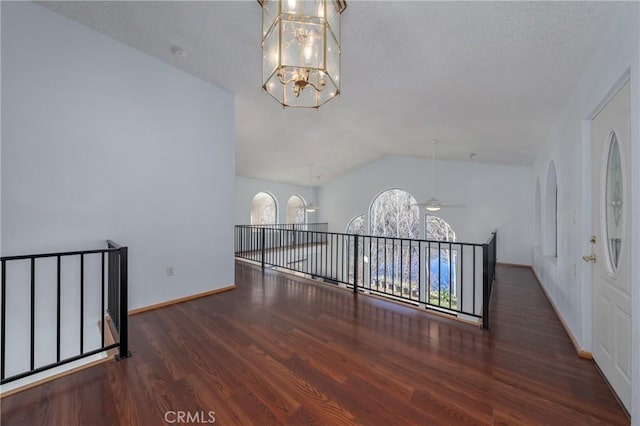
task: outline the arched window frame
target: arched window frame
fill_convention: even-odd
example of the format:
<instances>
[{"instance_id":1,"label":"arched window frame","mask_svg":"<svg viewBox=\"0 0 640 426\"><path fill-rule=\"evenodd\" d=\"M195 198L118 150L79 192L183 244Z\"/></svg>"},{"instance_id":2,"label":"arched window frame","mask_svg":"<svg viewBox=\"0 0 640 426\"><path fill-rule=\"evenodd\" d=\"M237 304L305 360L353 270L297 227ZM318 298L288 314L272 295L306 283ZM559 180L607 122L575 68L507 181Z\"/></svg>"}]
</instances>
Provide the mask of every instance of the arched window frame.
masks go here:
<instances>
[{"instance_id":1,"label":"arched window frame","mask_svg":"<svg viewBox=\"0 0 640 426\"><path fill-rule=\"evenodd\" d=\"M286 224L306 224L308 219L306 208L307 204L303 197L299 195L294 195L289 198L287 205L287 213Z\"/></svg>"},{"instance_id":2,"label":"arched window frame","mask_svg":"<svg viewBox=\"0 0 640 426\"><path fill-rule=\"evenodd\" d=\"M369 234L379 236L416 239L420 238L420 230L419 209L415 197L407 191L399 188L391 188L378 193L373 199L369 208ZM400 218L403 222L410 221L409 223L401 223L395 225L395 230L389 228L389 223L386 219L386 217L378 218L381 212L376 210L378 209L377 202L387 196L393 197L394 195L398 197L406 197L406 200L398 199L392 208L396 209L397 213L401 213L403 209L410 211L410 218L405 216ZM400 228L404 226L405 230Z\"/></svg>"},{"instance_id":3,"label":"arched window frame","mask_svg":"<svg viewBox=\"0 0 640 426\"><path fill-rule=\"evenodd\" d=\"M268 225L277 224L278 218L278 206L276 198L270 193L265 191L261 191L254 196L252 200L250 216L250 221L251 225ZM265 200L270 200L272 203L268 201L260 201L260 199ZM270 208L273 212L269 212ZM261 205L257 203L263 203Z\"/></svg>"}]
</instances>

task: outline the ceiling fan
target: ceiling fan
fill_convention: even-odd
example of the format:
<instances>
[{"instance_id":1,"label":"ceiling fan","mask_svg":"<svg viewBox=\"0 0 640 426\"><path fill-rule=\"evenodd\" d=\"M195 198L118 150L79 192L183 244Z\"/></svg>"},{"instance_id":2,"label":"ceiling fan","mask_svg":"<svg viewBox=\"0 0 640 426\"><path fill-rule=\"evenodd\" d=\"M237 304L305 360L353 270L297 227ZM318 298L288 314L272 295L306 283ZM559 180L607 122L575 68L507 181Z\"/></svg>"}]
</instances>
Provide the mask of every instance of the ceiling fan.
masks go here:
<instances>
[{"instance_id":1,"label":"ceiling fan","mask_svg":"<svg viewBox=\"0 0 640 426\"><path fill-rule=\"evenodd\" d=\"M436 183L435 160L435 147L438 142L437 140L431 140L432 148L432 197L424 203L416 203L412 204L412 207L424 207L427 211L431 212L435 212L439 211L444 207L459 207L459 205L447 204L436 198Z\"/></svg>"}]
</instances>

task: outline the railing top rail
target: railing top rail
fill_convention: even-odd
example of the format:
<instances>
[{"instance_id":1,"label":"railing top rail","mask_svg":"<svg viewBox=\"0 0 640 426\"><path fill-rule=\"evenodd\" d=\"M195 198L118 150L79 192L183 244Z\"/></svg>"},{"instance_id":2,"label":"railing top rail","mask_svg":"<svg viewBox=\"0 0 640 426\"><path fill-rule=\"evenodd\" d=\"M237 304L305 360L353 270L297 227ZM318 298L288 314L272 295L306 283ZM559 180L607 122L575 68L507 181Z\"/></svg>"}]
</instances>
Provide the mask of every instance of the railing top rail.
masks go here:
<instances>
[{"instance_id":1,"label":"railing top rail","mask_svg":"<svg viewBox=\"0 0 640 426\"><path fill-rule=\"evenodd\" d=\"M348 237L357 236L374 239L378 239L407 241L419 243L444 244L448 244L460 246L484 247L485 243L473 243L454 241L431 240L394 237L388 236L381 236L361 234L351 234L335 232L308 230L300 229L295 232L303 232L319 234L331 235L335 236L336 235ZM283 230L273 226L274 225L235 225L236 227L243 228L269 229L278 230L278 231ZM493 231L487 243L488 244L495 235L497 231ZM284 229L286 231L290 231L292 230Z\"/></svg>"},{"instance_id":2,"label":"railing top rail","mask_svg":"<svg viewBox=\"0 0 640 426\"><path fill-rule=\"evenodd\" d=\"M329 226L327 222L315 222L311 223L289 223L267 224L258 224L254 225L244 224L238 224L234 226L241 227L254 227L263 228L289 226L294 226L317 225L325 225Z\"/></svg>"},{"instance_id":3,"label":"railing top rail","mask_svg":"<svg viewBox=\"0 0 640 426\"><path fill-rule=\"evenodd\" d=\"M24 260L29 259L64 256L69 256L87 254L94 254L110 252L119 250L122 246L110 240L107 240L108 248L97 249L87 250L83 250L60 252L44 253L23 255L5 256L0 257L0 261Z\"/></svg>"}]
</instances>

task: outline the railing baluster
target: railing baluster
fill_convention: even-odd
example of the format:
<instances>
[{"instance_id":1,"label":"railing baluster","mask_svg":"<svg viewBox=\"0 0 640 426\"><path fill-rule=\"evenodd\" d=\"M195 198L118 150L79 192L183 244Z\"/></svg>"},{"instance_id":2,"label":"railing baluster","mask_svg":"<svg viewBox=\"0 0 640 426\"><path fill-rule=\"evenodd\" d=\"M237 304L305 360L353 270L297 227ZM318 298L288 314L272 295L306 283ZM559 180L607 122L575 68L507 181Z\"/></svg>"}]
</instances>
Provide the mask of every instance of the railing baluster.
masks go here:
<instances>
[{"instance_id":1,"label":"railing baluster","mask_svg":"<svg viewBox=\"0 0 640 426\"><path fill-rule=\"evenodd\" d=\"M475 315L476 311L476 253L477 247L473 245L473 273L472 278L473 278L472 282L473 296L473 312Z\"/></svg>"},{"instance_id":2,"label":"railing baluster","mask_svg":"<svg viewBox=\"0 0 640 426\"><path fill-rule=\"evenodd\" d=\"M453 288L452 284L454 276L454 272L452 269L452 260L453 256L452 245L450 241L449 243L449 250L448 254L449 260L449 272L448 276L449 298L449 309L451 309L451 307L453 296Z\"/></svg>"},{"instance_id":3,"label":"railing baluster","mask_svg":"<svg viewBox=\"0 0 640 426\"><path fill-rule=\"evenodd\" d=\"M368 275L369 279L368 280L367 286L371 291L371 286L372 276L371 272L372 258L372 238L368 236L369 246L368 254L369 262L369 266L367 267L368 271ZM364 269L365 265L363 265L363 271L364 273Z\"/></svg>"},{"instance_id":4,"label":"railing baluster","mask_svg":"<svg viewBox=\"0 0 640 426\"><path fill-rule=\"evenodd\" d=\"M60 362L61 356L61 256L57 256L57 269L56 273L57 277L56 292L57 295L56 300L56 355L57 362Z\"/></svg>"},{"instance_id":5,"label":"railing baluster","mask_svg":"<svg viewBox=\"0 0 640 426\"><path fill-rule=\"evenodd\" d=\"M284 265L283 258L284 249L283 244L283 231L279 229L278 236L278 245L277 260L279 265L282 266Z\"/></svg>"},{"instance_id":6,"label":"railing baluster","mask_svg":"<svg viewBox=\"0 0 640 426\"><path fill-rule=\"evenodd\" d=\"M119 311L119 354L118 359L123 359L129 357L130 355L128 348L128 278L128 247L120 247L120 275L119 290L120 288Z\"/></svg>"},{"instance_id":7,"label":"railing baluster","mask_svg":"<svg viewBox=\"0 0 640 426\"><path fill-rule=\"evenodd\" d=\"M339 248L344 246L340 242L340 240L344 241L344 236L342 236L338 234L331 234L331 240L332 248L331 247L330 250L331 252L335 251L335 265L337 266L339 261ZM335 281L338 281L337 272L336 274ZM344 280L344 268L343 270L343 282ZM335 245L333 242L334 236L335 238ZM335 247L335 250L331 249ZM332 267L333 269L333 264Z\"/></svg>"},{"instance_id":8,"label":"railing baluster","mask_svg":"<svg viewBox=\"0 0 640 426\"><path fill-rule=\"evenodd\" d=\"M379 271L379 260L380 256L379 243L379 237L376 237L376 288L379 292L380 288Z\"/></svg>"},{"instance_id":9,"label":"railing baluster","mask_svg":"<svg viewBox=\"0 0 640 426\"><path fill-rule=\"evenodd\" d=\"M432 285L431 256L431 243L429 240L428 245L427 260L426 258L427 263L426 268L427 266L427 273L428 277L426 287L425 285L426 299L426 303L430 304L431 302L431 289Z\"/></svg>"},{"instance_id":10,"label":"railing baluster","mask_svg":"<svg viewBox=\"0 0 640 426\"><path fill-rule=\"evenodd\" d=\"M35 366L35 258L31 258L31 292L30 327L30 369L33 370Z\"/></svg>"},{"instance_id":11,"label":"railing baluster","mask_svg":"<svg viewBox=\"0 0 640 426\"><path fill-rule=\"evenodd\" d=\"M391 265L391 270L392 282L393 290L392 292L395 296L396 290L395 291L396 286L396 282L395 277L396 279L395 256L395 251L396 241L393 239L391 239L392 250Z\"/></svg>"},{"instance_id":12,"label":"railing baluster","mask_svg":"<svg viewBox=\"0 0 640 426\"><path fill-rule=\"evenodd\" d=\"M328 266L327 264L330 252L330 247L329 249L328 245L324 247L324 268L323 270L326 275L329 275L327 266Z\"/></svg>"},{"instance_id":13,"label":"railing baluster","mask_svg":"<svg viewBox=\"0 0 640 426\"><path fill-rule=\"evenodd\" d=\"M106 319L105 310L104 296L105 290L105 255L104 251L101 255L101 302L100 309L101 317L100 321L101 325L101 346L104 347L105 343L105 317Z\"/></svg>"},{"instance_id":14,"label":"railing baluster","mask_svg":"<svg viewBox=\"0 0 640 426\"><path fill-rule=\"evenodd\" d=\"M439 240L438 243L438 284L437 282L438 288L438 306L442 306L441 297L442 286L441 283L441 255L442 257L441 244Z\"/></svg>"},{"instance_id":15,"label":"railing baluster","mask_svg":"<svg viewBox=\"0 0 640 426\"><path fill-rule=\"evenodd\" d=\"M388 294L388 287L389 283L388 276L388 264L389 266L388 257L388 245L387 238L383 236L383 241L384 255L382 259L383 265L383 270L384 292Z\"/></svg>"},{"instance_id":16,"label":"railing baluster","mask_svg":"<svg viewBox=\"0 0 640 426\"><path fill-rule=\"evenodd\" d=\"M419 241L418 244L418 284L417 282L418 288L418 301L422 301L422 269L422 245Z\"/></svg>"},{"instance_id":17,"label":"railing baluster","mask_svg":"<svg viewBox=\"0 0 640 426\"><path fill-rule=\"evenodd\" d=\"M404 251L403 244L403 239L400 239L399 244L400 242L400 295L403 296L404 294L403 269L404 265L403 259L404 261L404 256L403 249Z\"/></svg>"},{"instance_id":18,"label":"railing baluster","mask_svg":"<svg viewBox=\"0 0 640 426\"><path fill-rule=\"evenodd\" d=\"M265 258L264 260L265 252L265 229L263 226L261 229L261 265L264 270L265 264Z\"/></svg>"},{"instance_id":19,"label":"railing baluster","mask_svg":"<svg viewBox=\"0 0 640 426\"><path fill-rule=\"evenodd\" d=\"M80 354L83 354L84 350L84 256L85 255L81 254L80 261Z\"/></svg>"},{"instance_id":20,"label":"railing baluster","mask_svg":"<svg viewBox=\"0 0 640 426\"><path fill-rule=\"evenodd\" d=\"M357 234L353 236L354 240L354 285L353 290L354 294L357 294L358 269L358 243L359 243Z\"/></svg>"},{"instance_id":21,"label":"railing baluster","mask_svg":"<svg viewBox=\"0 0 640 426\"><path fill-rule=\"evenodd\" d=\"M489 271L489 247L487 243L482 246L483 260L483 301L482 324L482 329L489 329Z\"/></svg>"},{"instance_id":22,"label":"railing baluster","mask_svg":"<svg viewBox=\"0 0 640 426\"><path fill-rule=\"evenodd\" d=\"M2 268L1 275L1 295L2 299L1 314L1 322L2 320L0 335L0 343L2 347L1 353L0 368L0 380L4 380L5 376L5 359L6 337L6 307L7 303L6 298L6 261L2 260L1 264Z\"/></svg>"},{"instance_id":23,"label":"railing baluster","mask_svg":"<svg viewBox=\"0 0 640 426\"><path fill-rule=\"evenodd\" d=\"M464 246L460 244L460 280L457 284L459 285L460 298L460 302L458 307L460 310L464 310L464 306L463 302L464 302L463 296L464 280Z\"/></svg>"}]
</instances>

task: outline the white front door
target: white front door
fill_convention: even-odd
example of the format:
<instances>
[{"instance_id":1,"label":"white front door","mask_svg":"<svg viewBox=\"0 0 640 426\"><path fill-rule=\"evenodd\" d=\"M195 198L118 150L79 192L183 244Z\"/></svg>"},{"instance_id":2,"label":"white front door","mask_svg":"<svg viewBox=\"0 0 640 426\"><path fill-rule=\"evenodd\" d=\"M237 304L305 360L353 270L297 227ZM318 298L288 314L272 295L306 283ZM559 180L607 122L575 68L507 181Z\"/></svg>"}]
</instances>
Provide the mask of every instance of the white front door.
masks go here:
<instances>
[{"instance_id":1,"label":"white front door","mask_svg":"<svg viewBox=\"0 0 640 426\"><path fill-rule=\"evenodd\" d=\"M630 85L628 81L598 114L592 122L591 134L592 172L592 183L593 253L583 258L593 263L593 322L592 326L593 358L629 412L631 411L631 271L630 243L631 208L630 175Z\"/></svg>"}]
</instances>

